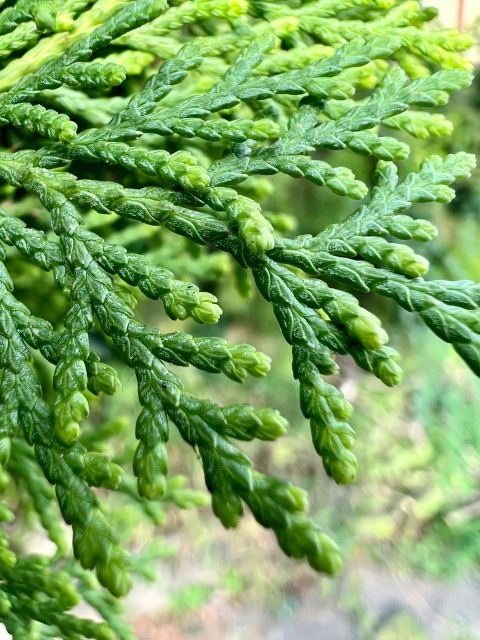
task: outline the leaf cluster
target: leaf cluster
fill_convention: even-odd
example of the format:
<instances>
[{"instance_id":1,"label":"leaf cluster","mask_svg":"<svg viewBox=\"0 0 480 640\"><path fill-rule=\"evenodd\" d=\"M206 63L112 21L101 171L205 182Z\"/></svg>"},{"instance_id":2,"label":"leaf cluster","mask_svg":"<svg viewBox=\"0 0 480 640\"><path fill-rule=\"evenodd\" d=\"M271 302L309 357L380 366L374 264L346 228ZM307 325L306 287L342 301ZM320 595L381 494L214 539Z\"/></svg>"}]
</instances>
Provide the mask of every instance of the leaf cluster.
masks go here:
<instances>
[{"instance_id":1,"label":"leaf cluster","mask_svg":"<svg viewBox=\"0 0 480 640\"><path fill-rule=\"evenodd\" d=\"M268 374L271 359L248 344L233 344L220 337L164 332L143 322L135 310L138 294L161 302L168 318L215 325L222 313L215 296L172 270L185 261L134 253L126 239L159 227L173 245L183 236L190 249L197 281L224 254L267 300L292 354L293 377L299 381L301 409L311 425L312 441L328 475L340 484L354 481L357 469L350 403L326 378L339 371L336 354L349 354L358 365L391 387L402 379L399 358L378 318L363 307L353 292L383 295L420 317L441 339L451 343L476 374L480 373L480 284L423 279L429 264L412 245L436 237L433 223L410 216L413 203L448 202L455 196L450 184L471 174L475 160L466 153L427 157L416 171L398 179L396 163L408 157L409 145L384 132L384 127L420 137L450 134L450 123L434 111L471 82L470 69L459 53L470 44L462 35L431 30L424 26L434 15L414 1L322 0L296 3L253 0L144 0L50 1L20 0L0 12L0 123L9 142L0 152L0 177L5 200L0 215L0 407L0 457L6 484L23 485L59 553L55 558L17 557L10 549L6 532L0 539L1 617L14 638L34 637L36 623L53 637L131 638L110 612L103 594L92 599L108 625L81 620L66 612L88 593L89 569L113 596L124 596L130 588L131 561L98 497L114 490L145 506L170 499L168 443L172 426L199 456L215 514L226 527L235 527L246 505L260 525L272 529L285 554L308 562L315 570L332 574L342 567L338 546L309 518L306 492L282 479L258 472L236 441L277 439L288 429L287 421L275 410L238 403L226 406L190 393L172 366L191 366L238 381ZM363 202L345 221L318 229L316 235L287 236L262 212L266 176L279 173L305 179L338 195ZM118 373L97 348L97 334L135 374L140 408L135 428L136 448L128 462L101 450L101 437L85 438L93 397L118 393ZM15 295L16 285L8 266L17 259L51 274L62 303L58 314L39 316ZM371 189L346 168L325 162L321 150L339 150L371 157L375 165ZM56 571L64 553L58 536L59 518L49 512L54 496L64 522L71 527L76 564L64 573ZM190 501L180 490L173 502ZM35 574L38 594L28 590ZM70 579L78 575L80 597ZM2 520L14 517L6 506ZM40 213L31 216L32 200Z\"/></svg>"}]
</instances>

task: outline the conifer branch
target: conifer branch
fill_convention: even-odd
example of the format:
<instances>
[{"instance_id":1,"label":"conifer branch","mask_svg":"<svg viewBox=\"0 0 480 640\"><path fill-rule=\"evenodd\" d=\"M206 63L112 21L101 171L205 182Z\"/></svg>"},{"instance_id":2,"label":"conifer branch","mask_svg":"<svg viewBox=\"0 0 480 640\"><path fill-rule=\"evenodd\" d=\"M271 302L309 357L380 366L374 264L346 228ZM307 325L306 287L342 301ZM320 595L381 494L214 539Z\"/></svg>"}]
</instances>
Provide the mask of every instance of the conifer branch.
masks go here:
<instances>
[{"instance_id":1,"label":"conifer branch","mask_svg":"<svg viewBox=\"0 0 480 640\"><path fill-rule=\"evenodd\" d=\"M166 331L144 321L136 307L140 294L161 303L169 319L215 325L223 312L203 280L208 265L222 255L245 291L251 280L269 305L292 354L293 377L299 381L301 411L310 423L312 441L328 475L338 483L352 483L357 471L350 403L327 377L339 371L336 354L350 355L357 365L391 387L402 380L401 362L376 314L366 310L352 292L375 293L418 315L431 330L453 346L473 371L480 376L480 284L424 279L429 263L413 246L436 238L436 224L409 211L417 203L448 203L454 196L453 181L469 178L476 162L467 153L428 157L413 171L399 180L396 165L409 155L408 138L384 135L383 127L419 138L451 134L452 125L437 109L471 82L470 64L460 55L470 40L456 32L423 28L435 13L410 0L391 4L369 0L316 0L295 5L267 0L134 0L16 1L0 12L0 124L11 147L0 150L0 176L6 196L0 214L0 464L11 487L20 487L58 551L56 556L22 556L11 551L7 532L0 531L0 619L15 639L30 638L33 620L51 637L134 638L90 573L115 597L124 595L130 587L129 569L135 565L104 515L102 502L91 486L114 492L159 525L167 503L186 508L204 500L170 476L168 453L171 428L199 455L214 513L226 527L235 527L246 504L259 524L272 530L286 555L306 560L315 570L333 574L342 567L338 546L309 519L306 493L284 480L259 473L238 443L251 440L276 441L289 425L276 409L237 402L223 406L212 397L196 398L170 366L189 366L239 382L268 374L271 358L248 344L235 344L216 335ZM280 174L327 187L333 194L364 202L345 220L326 226L320 215L312 235L288 236L293 227L275 212L264 210L265 176ZM138 393L136 425L89 423L98 403L119 392L122 370L135 375ZM38 311L33 290L29 309L15 294L16 263L45 271L51 298L62 302L48 315ZM371 190L348 168L336 164L336 150L377 158ZM81 619L69 612L82 598L94 606L106 623ZM69 557L60 522L72 526L74 560ZM0 513L2 523L18 516L8 506L8 492ZM113 458L109 440L121 434L123 450ZM165 244L148 253L159 237Z\"/></svg>"}]
</instances>

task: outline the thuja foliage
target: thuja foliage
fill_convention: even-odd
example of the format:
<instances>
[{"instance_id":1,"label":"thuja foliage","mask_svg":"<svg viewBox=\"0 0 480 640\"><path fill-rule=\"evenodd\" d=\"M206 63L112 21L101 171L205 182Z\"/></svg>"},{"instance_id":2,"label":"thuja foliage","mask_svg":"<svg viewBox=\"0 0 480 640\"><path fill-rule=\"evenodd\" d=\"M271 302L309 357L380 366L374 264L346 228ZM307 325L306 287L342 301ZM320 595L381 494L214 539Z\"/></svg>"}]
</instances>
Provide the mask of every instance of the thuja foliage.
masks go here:
<instances>
[{"instance_id":1,"label":"thuja foliage","mask_svg":"<svg viewBox=\"0 0 480 640\"><path fill-rule=\"evenodd\" d=\"M0 536L0 616L14 638L54 637L131 638L131 633L117 616L112 598L127 594L135 562L119 542L114 515L105 516L110 491L125 495L153 518L155 504L196 502L168 476L167 444L171 428L198 454L215 514L226 527L235 527L246 505L260 525L272 529L285 554L306 561L317 571L333 574L341 568L339 548L308 516L306 492L282 479L259 473L235 441L274 440L287 431L287 421L274 409L241 404L225 406L190 393L170 365L191 366L238 381L268 374L271 359L248 344L232 344L219 337L194 337L183 331L165 333L142 322L134 307L140 294L161 302L168 318L215 324L222 313L215 297L184 278L182 251L199 283L217 255L228 255L244 294L254 285L265 298L292 353L293 376L299 383L301 409L311 425L312 441L328 475L339 484L354 481L357 468L350 405L328 378L339 370L336 354L349 354L359 366L392 387L402 379L399 358L378 318L362 306L355 294L373 292L418 315L431 330L453 346L475 373L480 374L480 284L423 279L429 263L412 248L438 234L433 223L408 215L414 202L449 202L453 197L452 182L469 177L475 159L465 153L426 157L412 174L401 171L401 162L409 155L408 135L422 138L451 134L451 124L437 109L471 81L470 66L459 53L470 45L469 37L425 26L436 14L413 0L324 0L276 2L265 0L20 0L6 3L0 13L0 124L2 128L0 239L3 260L0 269L0 458L5 502L0 512L4 524L17 517L14 496L36 513L58 551L52 556L17 554L6 523ZM282 173L362 203L346 220L325 227L320 210L314 235L291 236L286 218L261 208L268 190L264 176ZM111 346L137 377L139 408L134 434L138 443L131 457L106 445L118 435L114 424L89 428L89 411L96 395L115 395L119 388L118 372L107 362L98 337ZM29 277L27 302L48 293L48 300L29 309L16 291L24 290L27 263L52 274L57 291ZM128 248L132 238L147 236L146 227L159 227L166 252L138 254ZM371 185L366 185L342 165L347 153L372 157ZM105 624L77 617L68 611L83 598L97 609ZM54 502L73 535L73 560ZM333 167L316 151L344 150ZM180 254L168 261L168 247L176 247L183 236ZM295 201L285 205L294 216Z\"/></svg>"}]
</instances>

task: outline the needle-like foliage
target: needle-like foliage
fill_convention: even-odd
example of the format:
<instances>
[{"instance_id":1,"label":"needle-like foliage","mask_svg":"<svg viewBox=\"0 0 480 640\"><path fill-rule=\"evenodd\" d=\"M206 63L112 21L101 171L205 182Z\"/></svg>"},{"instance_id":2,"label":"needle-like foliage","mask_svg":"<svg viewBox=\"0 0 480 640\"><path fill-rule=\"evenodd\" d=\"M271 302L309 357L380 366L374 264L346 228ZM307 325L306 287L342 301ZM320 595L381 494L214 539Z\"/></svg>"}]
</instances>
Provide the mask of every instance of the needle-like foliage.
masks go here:
<instances>
[{"instance_id":1,"label":"needle-like foliage","mask_svg":"<svg viewBox=\"0 0 480 640\"><path fill-rule=\"evenodd\" d=\"M309 517L306 493L284 480L259 473L235 441L276 439L287 431L287 422L274 408L217 404L214 386L210 398L192 396L170 365L191 366L239 381L268 374L270 358L247 344L231 344L219 337L194 337L185 332L164 333L143 323L135 312L136 291L162 303L168 318L215 324L222 314L216 298L171 271L180 260L162 260L132 252L124 238L146 235L146 225L163 228L173 248L178 235L202 248L184 259L183 267L194 255L197 275L212 267L216 255L227 254L243 274L251 273L292 351L293 376L299 381L301 409L311 426L313 444L328 475L340 484L354 481L357 468L350 405L327 377L339 371L336 354L350 354L358 365L391 387L401 380L400 360L378 318L361 305L354 292L379 294L418 315L431 330L452 345L476 374L480 374L480 284L424 279L429 263L412 247L437 236L433 223L409 215L413 203L451 201L453 182L470 176L475 160L465 153L426 157L412 174L402 170L401 162L409 155L408 136L393 137L389 129L421 137L451 134L451 125L437 109L472 81L469 65L461 55L470 40L454 32L428 28L434 12L411 0L186 0L17 0L0 11L0 123L3 133L0 166L3 207L0 211L0 459L6 503L0 512L4 524L15 518L10 496L20 492L59 549L55 556L15 555L7 523L0 535L0 619L15 639L43 637L133 638L89 570L114 597L129 591L131 561L103 507L109 491L119 491L148 511L149 502L195 503L199 498L178 487L169 477L168 444L170 428L199 454L214 513L226 527L235 527L246 505L260 525L272 529L286 555L305 560L316 570L334 575L341 567L340 549ZM283 236L274 216L262 213L263 176L279 173L307 180L338 195L362 202L347 219L326 227L319 210L316 235ZM113 460L102 448L115 429L89 430L88 416L95 395L115 395L119 387L117 372L106 360L97 336L108 342L137 378L139 404L133 458ZM52 273L59 316L35 314L16 293L18 266L27 262ZM366 185L341 163L330 165L321 150L338 150L372 157L372 185ZM97 608L105 623L78 618L67 612L82 598ZM70 559L59 513L72 532L75 561ZM136 489L125 473L131 468L136 479Z\"/></svg>"}]
</instances>

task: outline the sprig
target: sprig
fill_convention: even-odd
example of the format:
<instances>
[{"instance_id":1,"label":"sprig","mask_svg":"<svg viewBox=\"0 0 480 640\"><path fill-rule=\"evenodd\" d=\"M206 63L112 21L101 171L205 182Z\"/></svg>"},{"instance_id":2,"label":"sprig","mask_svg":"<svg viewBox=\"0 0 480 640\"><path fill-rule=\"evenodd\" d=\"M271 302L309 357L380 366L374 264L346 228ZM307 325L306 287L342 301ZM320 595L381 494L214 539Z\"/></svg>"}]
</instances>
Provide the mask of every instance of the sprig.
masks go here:
<instances>
[{"instance_id":1,"label":"sprig","mask_svg":"<svg viewBox=\"0 0 480 640\"><path fill-rule=\"evenodd\" d=\"M336 355L350 355L357 365L391 387L402 380L400 358L380 321L353 292L379 294L418 316L443 340L450 342L476 374L480 374L479 284L425 279L429 262L412 244L436 238L436 224L411 214L412 204L451 201L454 181L470 177L475 160L465 153L430 157L399 180L395 163L409 156L408 134L420 138L451 133L451 124L436 110L471 82L470 65L460 56L469 39L455 33L422 28L434 15L417 2L317 1L296 4L267 1L70 0L37 2L17 0L0 13L0 125L5 131L0 167L4 200L0 215L0 461L6 497L0 508L1 522L23 517L8 502L18 489L27 511L35 513L58 550L55 557L23 556L4 531L0 533L0 619L14 638L33 638L36 622L48 637L133 638L90 573L115 597L124 595L130 587L129 569L141 561L129 557L113 526L116 504L135 509L156 527L164 520L166 504L193 507L204 501L170 476L168 456L172 429L200 458L214 513L227 528L236 526L246 505L260 525L272 530L286 555L306 560L315 570L333 574L342 567L338 546L309 519L306 493L284 480L260 473L240 446L245 440L275 441L289 429L278 410L238 401L227 405L191 394L174 368L188 366L238 382L267 375L271 358L249 344L230 342L213 329L201 335L202 325L218 323L222 314L208 265L216 264L250 296L254 285L270 306L281 334L291 348L293 377L299 382L300 408L310 424L312 441L328 475L341 484L354 481L357 469L351 404L328 378L340 370ZM319 211L313 235L293 236L292 219L263 207L272 187L264 177L281 173L363 203L342 221L326 227ZM136 382L138 397L135 425L119 416L104 420L105 395L118 397L126 375ZM146 324L136 304L144 297L161 302L168 319L196 321L196 331L164 329L163 318ZM375 158L375 169L363 181L334 159L337 150ZM35 289L24 299L16 274L44 272L41 289L49 292L46 306ZM70 611L82 598L94 606L107 624L76 618ZM68 556L61 521L71 527L75 560ZM383 127L402 131L402 140L384 134ZM286 203L286 214L296 213L294 203Z\"/></svg>"}]
</instances>

